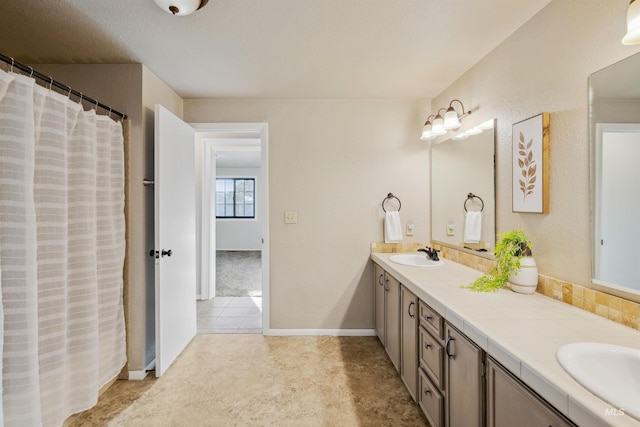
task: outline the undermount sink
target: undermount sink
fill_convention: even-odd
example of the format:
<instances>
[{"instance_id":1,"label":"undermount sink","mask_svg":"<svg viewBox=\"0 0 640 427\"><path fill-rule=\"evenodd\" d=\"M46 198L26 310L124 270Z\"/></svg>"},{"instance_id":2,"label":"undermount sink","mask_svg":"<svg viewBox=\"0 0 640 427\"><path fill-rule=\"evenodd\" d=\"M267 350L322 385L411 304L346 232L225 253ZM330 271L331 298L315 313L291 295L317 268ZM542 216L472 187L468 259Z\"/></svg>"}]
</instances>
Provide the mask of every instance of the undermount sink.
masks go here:
<instances>
[{"instance_id":1,"label":"undermount sink","mask_svg":"<svg viewBox=\"0 0 640 427\"><path fill-rule=\"evenodd\" d=\"M392 255L389 259L393 262L399 264L412 266L425 267L437 267L443 265L444 263L442 260L434 261L425 257L425 255L411 254L398 254L396 255Z\"/></svg>"},{"instance_id":2,"label":"undermount sink","mask_svg":"<svg viewBox=\"0 0 640 427\"><path fill-rule=\"evenodd\" d=\"M636 419L640 420L640 350L626 347L599 343L572 343L561 346L556 353L556 358L563 369L581 385L611 405Z\"/></svg>"}]
</instances>

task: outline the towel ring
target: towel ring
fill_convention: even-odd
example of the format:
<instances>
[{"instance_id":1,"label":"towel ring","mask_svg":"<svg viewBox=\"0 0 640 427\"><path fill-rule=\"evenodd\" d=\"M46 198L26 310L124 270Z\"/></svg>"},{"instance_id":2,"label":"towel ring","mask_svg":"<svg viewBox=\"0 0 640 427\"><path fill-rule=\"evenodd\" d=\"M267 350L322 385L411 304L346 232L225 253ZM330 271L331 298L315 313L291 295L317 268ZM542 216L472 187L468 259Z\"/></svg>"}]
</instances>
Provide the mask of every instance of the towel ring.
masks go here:
<instances>
[{"instance_id":1,"label":"towel ring","mask_svg":"<svg viewBox=\"0 0 640 427\"><path fill-rule=\"evenodd\" d=\"M401 203L400 199L395 196L391 193L387 193L389 194L383 199L382 204L382 208L385 213L387 212L385 208L385 202L386 202L391 199L395 199L397 200L399 205L398 207L398 211L400 211L401 207Z\"/></svg>"},{"instance_id":2,"label":"towel ring","mask_svg":"<svg viewBox=\"0 0 640 427\"><path fill-rule=\"evenodd\" d=\"M480 200L481 204L480 212L482 212L484 208L484 204L483 200L479 196L475 195L472 193L468 193L467 198L464 203L464 208L465 212L468 212L467 207L467 202L476 198Z\"/></svg>"}]
</instances>

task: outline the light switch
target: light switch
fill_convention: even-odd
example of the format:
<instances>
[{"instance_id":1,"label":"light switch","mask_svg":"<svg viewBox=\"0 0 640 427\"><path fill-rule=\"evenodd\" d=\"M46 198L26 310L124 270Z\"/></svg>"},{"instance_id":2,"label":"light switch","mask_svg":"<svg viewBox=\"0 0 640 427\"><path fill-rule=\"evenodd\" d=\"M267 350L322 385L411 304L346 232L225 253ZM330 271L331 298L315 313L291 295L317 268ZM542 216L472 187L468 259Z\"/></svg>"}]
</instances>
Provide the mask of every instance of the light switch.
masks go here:
<instances>
[{"instance_id":1,"label":"light switch","mask_svg":"<svg viewBox=\"0 0 640 427\"><path fill-rule=\"evenodd\" d=\"M447 226L447 236L453 236L455 233L455 224L451 223L448 223Z\"/></svg>"},{"instance_id":2,"label":"light switch","mask_svg":"<svg viewBox=\"0 0 640 427\"><path fill-rule=\"evenodd\" d=\"M297 212L295 211L287 211L286 213L285 211L285 216L284 220L285 224L296 224L297 222Z\"/></svg>"},{"instance_id":3,"label":"light switch","mask_svg":"<svg viewBox=\"0 0 640 427\"><path fill-rule=\"evenodd\" d=\"M413 223L407 223L406 226L406 235L409 236L413 236L414 232L414 227Z\"/></svg>"}]
</instances>

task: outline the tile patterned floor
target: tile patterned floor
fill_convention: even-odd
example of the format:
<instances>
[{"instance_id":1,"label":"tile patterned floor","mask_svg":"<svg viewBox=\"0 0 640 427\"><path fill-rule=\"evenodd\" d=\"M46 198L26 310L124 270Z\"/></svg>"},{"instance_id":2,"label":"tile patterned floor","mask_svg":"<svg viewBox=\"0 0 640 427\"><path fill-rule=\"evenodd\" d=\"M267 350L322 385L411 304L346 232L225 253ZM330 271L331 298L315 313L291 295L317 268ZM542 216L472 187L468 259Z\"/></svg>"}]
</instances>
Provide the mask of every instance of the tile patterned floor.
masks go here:
<instances>
[{"instance_id":1,"label":"tile patterned floor","mask_svg":"<svg viewBox=\"0 0 640 427\"><path fill-rule=\"evenodd\" d=\"M197 329L198 333L212 334L221 333L247 333L262 334L262 297L217 297L209 300L197 301L197 318L198 324Z\"/></svg>"}]
</instances>

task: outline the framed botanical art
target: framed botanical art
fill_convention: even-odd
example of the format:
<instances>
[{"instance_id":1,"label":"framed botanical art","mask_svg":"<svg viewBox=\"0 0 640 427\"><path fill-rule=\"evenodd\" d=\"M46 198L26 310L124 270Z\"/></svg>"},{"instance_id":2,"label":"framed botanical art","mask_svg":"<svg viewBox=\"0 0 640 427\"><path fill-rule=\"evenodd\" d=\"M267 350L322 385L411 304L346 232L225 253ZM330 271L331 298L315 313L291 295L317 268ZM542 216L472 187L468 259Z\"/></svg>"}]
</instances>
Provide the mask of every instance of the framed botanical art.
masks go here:
<instances>
[{"instance_id":1,"label":"framed botanical art","mask_svg":"<svg viewBox=\"0 0 640 427\"><path fill-rule=\"evenodd\" d=\"M512 129L512 148L513 154L512 165L512 211L527 213L549 213L549 113L545 112L513 124Z\"/></svg>"}]
</instances>

